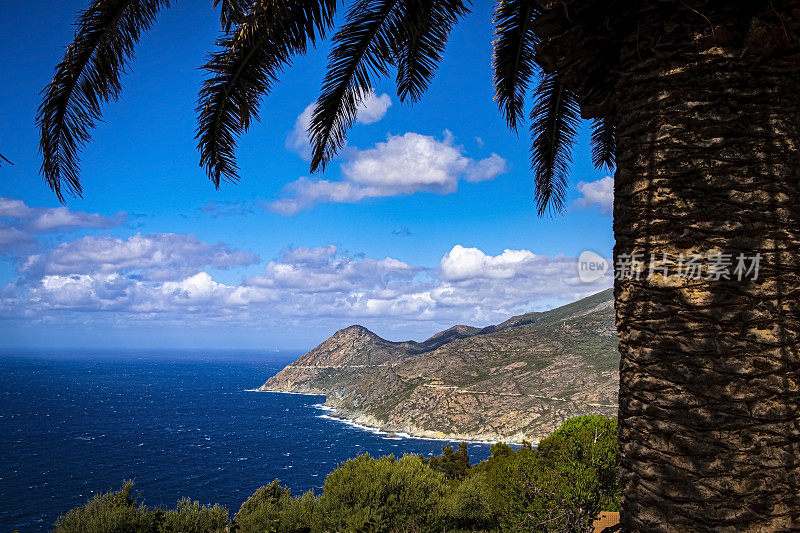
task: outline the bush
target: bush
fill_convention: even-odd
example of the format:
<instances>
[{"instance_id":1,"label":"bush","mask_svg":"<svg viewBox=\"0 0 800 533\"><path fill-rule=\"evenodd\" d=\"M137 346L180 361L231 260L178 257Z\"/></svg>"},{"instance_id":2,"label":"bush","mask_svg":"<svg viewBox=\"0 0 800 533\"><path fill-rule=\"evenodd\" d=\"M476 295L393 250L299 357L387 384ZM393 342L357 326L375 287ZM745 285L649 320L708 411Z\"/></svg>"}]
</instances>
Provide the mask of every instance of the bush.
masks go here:
<instances>
[{"instance_id":1,"label":"bush","mask_svg":"<svg viewBox=\"0 0 800 533\"><path fill-rule=\"evenodd\" d=\"M218 505L210 507L202 506L197 502L186 498L179 501L175 510L163 511L158 514L160 518L158 528L158 533L225 533L229 520L228 510Z\"/></svg>"},{"instance_id":2,"label":"bush","mask_svg":"<svg viewBox=\"0 0 800 533\"><path fill-rule=\"evenodd\" d=\"M481 531L496 529L498 520L492 502L492 496L488 488L485 472L477 472L465 478L454 487L453 491L442 500L440 505L441 521L447 527L447 531L456 530Z\"/></svg>"},{"instance_id":3,"label":"bush","mask_svg":"<svg viewBox=\"0 0 800 533\"><path fill-rule=\"evenodd\" d=\"M245 501L234 517L234 525L235 531L243 533L257 533L310 532L312 525L313 511L317 501L313 492L307 492L299 498L292 498L290 489L279 486L279 481L275 480L268 485L260 487L252 496Z\"/></svg>"},{"instance_id":4,"label":"bush","mask_svg":"<svg viewBox=\"0 0 800 533\"><path fill-rule=\"evenodd\" d=\"M360 455L356 458L343 463L326 478L321 496L314 512L315 531L438 531L438 507L442 497L449 491L445 476L428 467L418 455L407 455L397 461L392 455L375 459L367 455Z\"/></svg>"},{"instance_id":5,"label":"bush","mask_svg":"<svg viewBox=\"0 0 800 533\"><path fill-rule=\"evenodd\" d=\"M467 475L470 466L470 462L466 443L462 442L458 444L458 449L456 452L451 445L442 445L442 454L439 456L433 456L426 460L428 465L435 471L443 473L448 479L460 479Z\"/></svg>"},{"instance_id":6,"label":"bush","mask_svg":"<svg viewBox=\"0 0 800 533\"><path fill-rule=\"evenodd\" d=\"M307 533L312 531L313 523L313 515L318 499L311 490L297 498L293 498L280 514L280 523L279 532L296 533Z\"/></svg>"},{"instance_id":7,"label":"bush","mask_svg":"<svg viewBox=\"0 0 800 533\"><path fill-rule=\"evenodd\" d=\"M591 530L591 523L601 510L619 510L619 490L616 471L617 459L616 420L600 416L584 416L567 420L556 432L541 441L537 449L523 445L518 452L504 445L492 446L492 456L480 466L479 470L485 473L487 486L498 527L504 530L516 530L550 532L573 532Z\"/></svg>"},{"instance_id":8,"label":"bush","mask_svg":"<svg viewBox=\"0 0 800 533\"><path fill-rule=\"evenodd\" d=\"M133 481L127 481L119 492L110 492L96 496L83 506L73 509L56 521L54 533L221 533L226 531L229 518L227 509L217 505L206 507L186 499L179 501L176 510L150 509L143 505L137 506L136 501L131 496Z\"/></svg>"},{"instance_id":9,"label":"bush","mask_svg":"<svg viewBox=\"0 0 800 533\"><path fill-rule=\"evenodd\" d=\"M154 531L153 518L148 510L142 507L137 507L136 502L131 496L134 481L126 481L120 491L101 494L96 495L84 505L73 509L58 519L55 524L55 533L134 533Z\"/></svg>"},{"instance_id":10,"label":"bush","mask_svg":"<svg viewBox=\"0 0 800 533\"><path fill-rule=\"evenodd\" d=\"M575 483L573 494L579 494L584 501L595 500L600 509L606 511L619 511L621 493L617 474L618 462L617 420L598 415L588 415L569 419L555 432L540 442L538 450L545 461Z\"/></svg>"}]
</instances>

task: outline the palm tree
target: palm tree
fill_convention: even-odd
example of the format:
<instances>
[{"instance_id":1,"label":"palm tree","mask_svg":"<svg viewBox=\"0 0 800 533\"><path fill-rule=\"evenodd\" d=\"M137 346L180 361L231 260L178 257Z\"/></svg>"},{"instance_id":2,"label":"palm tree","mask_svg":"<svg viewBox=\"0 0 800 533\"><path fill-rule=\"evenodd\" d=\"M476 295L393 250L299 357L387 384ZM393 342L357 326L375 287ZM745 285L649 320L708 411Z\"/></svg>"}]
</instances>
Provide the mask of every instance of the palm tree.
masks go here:
<instances>
[{"instance_id":1,"label":"palm tree","mask_svg":"<svg viewBox=\"0 0 800 533\"><path fill-rule=\"evenodd\" d=\"M571 149L580 118L593 119L593 159L597 165L616 165L614 221L616 265L654 256L680 271L617 271L615 290L621 358L620 443L623 524L626 531L787 530L800 527L800 291L798 183L800 164L800 0L753 0L745 5L719 0L644 0L640 1L502 0L496 5L493 67L497 104L514 132L529 110L532 168L539 214L564 207ZM197 136L201 163L214 185L239 179L234 152L237 140L258 117L258 105L293 59L334 30L337 0L215 0L222 12L222 32L205 66L208 76L199 93ZM470 12L469 0L353 0L333 38L333 49L309 131L313 146L312 170L322 170L343 144L359 105L376 79L395 73L398 97L411 103L421 98L434 75L452 28ZM77 155L107 101L116 99L135 44L170 0L96 0L79 16L76 35L45 92L39 115L44 176L58 197L81 193ZM682 259L696 255L718 258L695 276L687 276ZM746 274L732 266L735 259L751 258Z\"/></svg>"}]
</instances>

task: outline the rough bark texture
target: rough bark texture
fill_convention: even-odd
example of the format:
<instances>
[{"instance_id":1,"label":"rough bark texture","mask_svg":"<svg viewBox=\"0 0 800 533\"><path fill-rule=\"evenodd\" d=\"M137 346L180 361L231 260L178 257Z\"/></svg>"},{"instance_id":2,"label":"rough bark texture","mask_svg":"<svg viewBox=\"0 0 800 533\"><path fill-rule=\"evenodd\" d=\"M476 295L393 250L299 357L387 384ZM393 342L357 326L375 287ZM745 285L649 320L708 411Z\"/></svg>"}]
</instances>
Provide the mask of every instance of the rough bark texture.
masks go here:
<instances>
[{"instance_id":1,"label":"rough bark texture","mask_svg":"<svg viewBox=\"0 0 800 533\"><path fill-rule=\"evenodd\" d=\"M617 126L617 163L614 218L617 260L625 254L664 255L675 261L681 254L710 256L718 253L762 255L757 279L685 279L672 275L617 280L615 291L621 356L620 421L622 521L624 531L781 531L800 530L800 230L800 1L776 1L742 3L711 1L576 2L555 0L537 23L539 63L548 71L555 71L579 96L584 117L609 117Z\"/></svg>"},{"instance_id":2,"label":"rough bark texture","mask_svg":"<svg viewBox=\"0 0 800 533\"><path fill-rule=\"evenodd\" d=\"M621 357L620 428L623 523L629 531L780 531L800 528L800 307L800 193L800 76L796 55L749 55L736 46L693 47L681 42L673 54L632 59L617 89L618 145L614 219L616 254L662 255L731 253L763 256L757 280L685 280L675 276L618 280L615 289Z\"/></svg>"}]
</instances>

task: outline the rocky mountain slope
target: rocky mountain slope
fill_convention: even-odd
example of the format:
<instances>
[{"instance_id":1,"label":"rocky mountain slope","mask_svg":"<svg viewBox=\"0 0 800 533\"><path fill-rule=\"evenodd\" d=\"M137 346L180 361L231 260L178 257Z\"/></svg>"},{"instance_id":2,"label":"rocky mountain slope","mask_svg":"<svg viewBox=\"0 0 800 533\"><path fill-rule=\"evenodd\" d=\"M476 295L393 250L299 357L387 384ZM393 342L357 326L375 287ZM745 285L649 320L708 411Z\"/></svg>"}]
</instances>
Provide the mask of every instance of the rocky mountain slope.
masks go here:
<instances>
[{"instance_id":1,"label":"rocky mountain slope","mask_svg":"<svg viewBox=\"0 0 800 533\"><path fill-rule=\"evenodd\" d=\"M525 440L536 442L553 431L567 418L592 412L616 417L619 357L614 322L613 293L608 290L550 311L516 316L500 324L483 328L456 326L436 334L423 342L392 342L383 339L362 326L352 326L341 330L267 381L260 389L266 391L325 394L327 405L336 409L336 416L387 431L427 437L514 442Z\"/></svg>"}]
</instances>

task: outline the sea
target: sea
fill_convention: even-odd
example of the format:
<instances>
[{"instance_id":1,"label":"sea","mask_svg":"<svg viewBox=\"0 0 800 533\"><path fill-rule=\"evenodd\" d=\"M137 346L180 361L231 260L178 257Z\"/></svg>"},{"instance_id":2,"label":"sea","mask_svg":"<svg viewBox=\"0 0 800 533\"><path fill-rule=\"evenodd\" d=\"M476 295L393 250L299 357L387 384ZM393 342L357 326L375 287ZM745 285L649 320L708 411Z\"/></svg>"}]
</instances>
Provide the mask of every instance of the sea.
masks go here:
<instances>
[{"instance_id":1,"label":"sea","mask_svg":"<svg viewBox=\"0 0 800 533\"><path fill-rule=\"evenodd\" d=\"M0 351L0 532L50 531L59 516L101 492L119 489L125 480L132 479L138 500L150 506L174 507L180 498L225 505L232 514L260 486L277 479L296 495L312 489L319 493L328 473L346 459L367 453L373 456L440 453L444 441L389 435L335 420L323 406L324 396L271 393L252 391L298 356L300 352L159 351L16 351ZM489 456L489 444L471 442L468 447L473 463Z\"/></svg>"}]
</instances>

